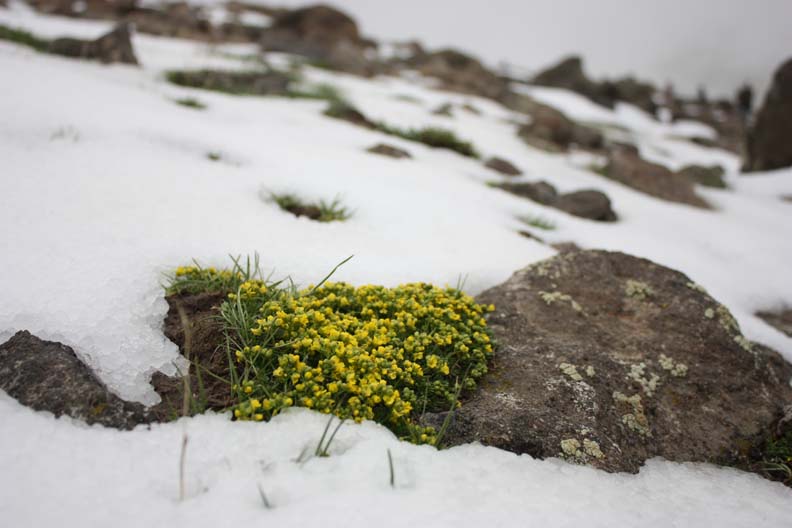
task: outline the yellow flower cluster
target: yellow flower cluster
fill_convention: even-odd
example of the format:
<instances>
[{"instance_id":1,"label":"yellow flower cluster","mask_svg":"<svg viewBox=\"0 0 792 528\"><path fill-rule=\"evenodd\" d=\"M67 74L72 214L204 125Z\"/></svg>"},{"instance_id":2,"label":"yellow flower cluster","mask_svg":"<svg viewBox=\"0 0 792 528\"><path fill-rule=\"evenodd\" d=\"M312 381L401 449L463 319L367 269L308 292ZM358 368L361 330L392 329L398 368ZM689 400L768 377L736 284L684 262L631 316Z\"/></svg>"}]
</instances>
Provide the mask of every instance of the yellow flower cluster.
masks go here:
<instances>
[{"instance_id":1,"label":"yellow flower cluster","mask_svg":"<svg viewBox=\"0 0 792 528\"><path fill-rule=\"evenodd\" d=\"M266 420L288 406L301 406L359 421L366 419L375 420L416 441L433 443L434 431L414 424L423 411L446 411L456 400L460 388L472 388L487 369L486 364L493 351L483 313L494 308L476 304L472 298L457 290L418 283L390 289L380 286L355 287L342 283L327 283L320 288L274 296L262 281L246 281L230 298L246 300L255 315L250 331L252 343L235 352L242 378L236 388L240 402L233 411L237 419Z\"/></svg>"},{"instance_id":2,"label":"yellow flower cluster","mask_svg":"<svg viewBox=\"0 0 792 528\"><path fill-rule=\"evenodd\" d=\"M213 267L204 268L195 265L178 267L171 278L171 284L167 289L169 293L193 293L228 290L243 280L243 276L241 272L236 272L229 270L218 270Z\"/></svg>"}]
</instances>

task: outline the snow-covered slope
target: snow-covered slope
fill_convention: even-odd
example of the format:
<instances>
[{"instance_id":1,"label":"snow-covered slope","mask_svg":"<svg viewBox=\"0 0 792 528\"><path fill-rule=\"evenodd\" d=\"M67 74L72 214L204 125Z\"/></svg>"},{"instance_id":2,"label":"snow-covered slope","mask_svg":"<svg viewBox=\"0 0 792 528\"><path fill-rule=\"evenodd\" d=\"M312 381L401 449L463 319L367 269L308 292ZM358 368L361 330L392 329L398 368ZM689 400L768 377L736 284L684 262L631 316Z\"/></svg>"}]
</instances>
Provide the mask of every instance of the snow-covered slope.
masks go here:
<instances>
[{"instance_id":1,"label":"snow-covered slope","mask_svg":"<svg viewBox=\"0 0 792 528\"><path fill-rule=\"evenodd\" d=\"M792 302L790 205L778 197L792 194L792 171L738 178L736 157L671 137L706 134L699 125L661 125L630 107L598 108L572 94L537 90L533 95L580 119L627 127L645 155L675 168L691 162L722 163L732 191L700 190L717 210L703 211L654 199L585 170L576 156L553 155L527 147L515 136L516 122L526 119L486 100L436 91L396 78L366 80L308 68L305 82L333 84L369 116L402 126L437 125L453 129L485 154L506 157L525 171L524 180L545 179L563 191L597 187L609 195L621 221L613 225L589 222L485 186L501 177L474 160L382 135L322 116L322 102L234 96L178 88L163 81L166 68L250 67L237 57L256 51L246 46L218 47L140 35L133 41L143 67L105 66L43 55L0 41L0 248L0 343L20 328L71 345L120 396L151 403L157 398L146 381L154 369L172 370L179 351L160 332L166 306L160 284L162 273L195 257L207 265L224 266L228 255L259 253L266 267L304 284L318 280L348 254L356 256L337 273L340 280L391 285L412 281L456 284L461 275L472 294L503 281L516 269L554 254L551 247L520 237L518 215L542 216L558 227L542 234L549 242L573 241L584 247L622 250L682 270L732 309L749 338L766 343L792 359L792 341L751 315L756 310ZM257 522L292 526L451 525L555 526L576 523L609 526L702 524L782 526L792 513L792 497L786 488L732 470L654 461L638 476L610 475L552 460L542 462L475 445L441 452L397 442L389 432L373 424L343 426L330 457L297 464L290 461L320 437L325 418L299 409L264 425L232 423L225 416L209 416L127 433L85 427L28 411L3 394L0 402L0 517L15 526L76 525L84 526L209 525ZM293 191L308 198L339 198L356 213L348 222L320 224L288 215L261 198L271 191ZM25 27L41 35L98 36L108 24L43 17L16 6L0 10L0 24ZM189 501L176 502L178 454L183 429L189 433L188 467ZM413 160L395 160L366 153L364 149L383 140L412 152ZM451 118L432 115L430 110L447 101L474 104L482 115L459 111ZM209 108L198 112L173 102L187 96L198 98ZM387 448L395 455L396 490L388 488ZM275 508L263 508L256 483L265 489ZM218 163L207 160L208 152L222 153Z\"/></svg>"}]
</instances>

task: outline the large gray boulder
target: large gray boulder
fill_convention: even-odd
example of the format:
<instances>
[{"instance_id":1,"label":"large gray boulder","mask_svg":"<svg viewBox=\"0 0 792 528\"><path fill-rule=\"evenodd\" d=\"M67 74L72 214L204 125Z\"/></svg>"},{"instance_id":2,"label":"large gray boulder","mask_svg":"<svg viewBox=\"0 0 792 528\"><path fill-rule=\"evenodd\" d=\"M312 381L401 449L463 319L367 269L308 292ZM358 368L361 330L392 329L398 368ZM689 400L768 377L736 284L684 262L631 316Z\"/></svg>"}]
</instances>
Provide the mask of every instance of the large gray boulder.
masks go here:
<instances>
[{"instance_id":1,"label":"large gray boulder","mask_svg":"<svg viewBox=\"0 0 792 528\"><path fill-rule=\"evenodd\" d=\"M497 307L488 319L498 346L489 372L451 420L446 439L452 445L474 441L539 458L558 457L612 471L636 472L647 459L658 456L671 460L728 463L761 444L780 415L784 405L792 402L792 367L777 354L745 339L731 313L685 275L647 260L620 253L600 251L579 251L562 254L516 272L508 281L481 294L476 301ZM438 424L446 417L432 414L427 421Z\"/></svg>"},{"instance_id":2,"label":"large gray boulder","mask_svg":"<svg viewBox=\"0 0 792 528\"><path fill-rule=\"evenodd\" d=\"M748 134L747 143L747 159L745 165L745 171L765 171L792 166L792 57L780 66L776 72L763 104L756 117L756 121Z\"/></svg>"},{"instance_id":3,"label":"large gray boulder","mask_svg":"<svg viewBox=\"0 0 792 528\"><path fill-rule=\"evenodd\" d=\"M65 415L84 421L89 424L97 424L120 429L130 429L139 424L150 421L142 405L125 401L110 392L94 373L77 357L71 348L60 343L41 340L26 331L20 331L0 347L0 388L20 403L35 410L52 412L56 417Z\"/></svg>"}]
</instances>

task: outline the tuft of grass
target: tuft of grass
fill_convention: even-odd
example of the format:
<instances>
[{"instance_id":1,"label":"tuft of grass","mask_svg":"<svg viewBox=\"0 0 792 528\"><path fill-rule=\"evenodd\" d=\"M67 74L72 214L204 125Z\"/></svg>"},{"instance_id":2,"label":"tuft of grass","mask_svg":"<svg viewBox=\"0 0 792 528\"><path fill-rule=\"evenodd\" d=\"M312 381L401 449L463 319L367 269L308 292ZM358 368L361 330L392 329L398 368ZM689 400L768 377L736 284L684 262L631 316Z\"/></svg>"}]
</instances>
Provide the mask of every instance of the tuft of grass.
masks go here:
<instances>
[{"instance_id":1,"label":"tuft of grass","mask_svg":"<svg viewBox=\"0 0 792 528\"><path fill-rule=\"evenodd\" d=\"M384 133L402 138L406 140L418 142L434 148L446 149L454 151L464 156L478 159L480 156L473 146L469 141L462 140L452 131L447 129L436 127L426 127L418 129L404 129L388 125L384 123L377 123L377 129Z\"/></svg>"},{"instance_id":2,"label":"tuft of grass","mask_svg":"<svg viewBox=\"0 0 792 528\"><path fill-rule=\"evenodd\" d=\"M590 164L587 168L592 172L604 177L609 178L609 174L606 165L596 164Z\"/></svg>"},{"instance_id":3,"label":"tuft of grass","mask_svg":"<svg viewBox=\"0 0 792 528\"><path fill-rule=\"evenodd\" d=\"M762 459L759 465L761 470L769 477L775 480L779 480L788 486L792 486L792 427L786 433L780 436L773 435L768 439L763 452Z\"/></svg>"},{"instance_id":4,"label":"tuft of grass","mask_svg":"<svg viewBox=\"0 0 792 528\"><path fill-rule=\"evenodd\" d=\"M207 108L205 104L199 100L194 98L188 97L186 98L182 98L175 100L176 103L182 106L193 109L199 110L203 110Z\"/></svg>"},{"instance_id":5,"label":"tuft of grass","mask_svg":"<svg viewBox=\"0 0 792 528\"><path fill-rule=\"evenodd\" d=\"M0 40L10 41L33 49L42 53L47 52L50 42L49 40L42 39L27 31L22 29L9 27L4 25L0 25Z\"/></svg>"},{"instance_id":6,"label":"tuft of grass","mask_svg":"<svg viewBox=\"0 0 792 528\"><path fill-rule=\"evenodd\" d=\"M460 139L453 131L438 127L409 128L405 129L382 122L374 122L370 120L351 103L339 95L335 97L328 97L329 104L324 112L326 116L349 121L361 126L377 130L388 135L395 136L410 141L422 143L430 147L450 150L467 157L478 159L480 156L471 142Z\"/></svg>"},{"instance_id":7,"label":"tuft of grass","mask_svg":"<svg viewBox=\"0 0 792 528\"><path fill-rule=\"evenodd\" d=\"M321 83L302 89L292 89L285 95L288 97L298 99L302 99L325 100L332 104L338 104L345 101L344 96L338 88L328 83Z\"/></svg>"},{"instance_id":8,"label":"tuft of grass","mask_svg":"<svg viewBox=\"0 0 792 528\"><path fill-rule=\"evenodd\" d=\"M273 69L225 70L197 69L199 70L170 70L165 73L165 78L168 82L182 87L200 89L238 96L282 96L287 95L294 80L289 74Z\"/></svg>"},{"instance_id":9,"label":"tuft of grass","mask_svg":"<svg viewBox=\"0 0 792 528\"><path fill-rule=\"evenodd\" d=\"M331 435L327 439L327 434L335 416L330 416L326 426L314 452L314 456L319 457L329 457L329 449L337 433L345 421L344 419L341 419Z\"/></svg>"},{"instance_id":10,"label":"tuft of grass","mask_svg":"<svg viewBox=\"0 0 792 528\"><path fill-rule=\"evenodd\" d=\"M395 476L393 460L392 455L390 449L387 449L387 455L389 467L389 483L391 488L395 488Z\"/></svg>"},{"instance_id":11,"label":"tuft of grass","mask_svg":"<svg viewBox=\"0 0 792 528\"><path fill-rule=\"evenodd\" d=\"M321 200L318 202L306 202L296 195L291 193L270 193L270 200L277 204L281 209L295 215L296 217L304 216L316 221L322 222L345 221L351 217L352 213L347 207L343 206L339 196L330 201Z\"/></svg>"},{"instance_id":12,"label":"tuft of grass","mask_svg":"<svg viewBox=\"0 0 792 528\"><path fill-rule=\"evenodd\" d=\"M525 215L518 218L521 222L539 229L548 231L556 229L556 225L551 221L539 216Z\"/></svg>"}]
</instances>

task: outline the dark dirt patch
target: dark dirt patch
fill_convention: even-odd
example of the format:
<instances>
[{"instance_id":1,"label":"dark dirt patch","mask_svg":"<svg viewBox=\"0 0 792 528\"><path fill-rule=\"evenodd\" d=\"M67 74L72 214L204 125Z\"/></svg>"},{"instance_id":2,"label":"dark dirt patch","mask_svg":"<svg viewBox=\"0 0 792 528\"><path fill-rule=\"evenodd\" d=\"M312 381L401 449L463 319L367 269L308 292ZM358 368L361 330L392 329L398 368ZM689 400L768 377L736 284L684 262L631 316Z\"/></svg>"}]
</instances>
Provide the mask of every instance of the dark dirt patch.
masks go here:
<instances>
[{"instance_id":1,"label":"dark dirt patch","mask_svg":"<svg viewBox=\"0 0 792 528\"><path fill-rule=\"evenodd\" d=\"M190 414L207 409L222 410L233 404L230 383L224 380L230 380L228 356L224 347L225 339L219 308L226 297L225 292L214 292L195 294L173 294L166 297L169 307L164 323L163 331L166 337L178 345L181 353L191 361L190 374L191 399L198 405L191 410ZM168 377L161 373L155 373L151 380L155 390L162 397L162 402L148 410L159 421L169 421L182 415L185 390L185 383L183 377ZM183 325L179 310L180 306L187 322L187 328Z\"/></svg>"}]
</instances>

